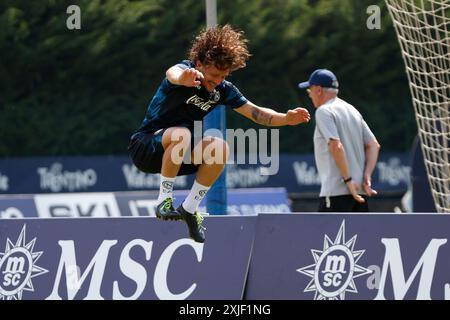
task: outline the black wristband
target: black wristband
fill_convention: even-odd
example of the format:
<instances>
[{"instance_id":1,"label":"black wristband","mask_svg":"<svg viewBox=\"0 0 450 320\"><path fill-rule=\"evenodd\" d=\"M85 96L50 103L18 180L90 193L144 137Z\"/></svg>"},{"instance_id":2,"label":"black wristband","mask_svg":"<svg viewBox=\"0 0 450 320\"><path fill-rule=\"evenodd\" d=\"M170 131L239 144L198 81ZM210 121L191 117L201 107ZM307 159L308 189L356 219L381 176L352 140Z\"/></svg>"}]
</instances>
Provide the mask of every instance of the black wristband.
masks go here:
<instances>
[{"instance_id":1,"label":"black wristband","mask_svg":"<svg viewBox=\"0 0 450 320\"><path fill-rule=\"evenodd\" d=\"M349 177L346 179L343 178L343 181L345 184L351 181L352 179L351 175L350 177Z\"/></svg>"}]
</instances>

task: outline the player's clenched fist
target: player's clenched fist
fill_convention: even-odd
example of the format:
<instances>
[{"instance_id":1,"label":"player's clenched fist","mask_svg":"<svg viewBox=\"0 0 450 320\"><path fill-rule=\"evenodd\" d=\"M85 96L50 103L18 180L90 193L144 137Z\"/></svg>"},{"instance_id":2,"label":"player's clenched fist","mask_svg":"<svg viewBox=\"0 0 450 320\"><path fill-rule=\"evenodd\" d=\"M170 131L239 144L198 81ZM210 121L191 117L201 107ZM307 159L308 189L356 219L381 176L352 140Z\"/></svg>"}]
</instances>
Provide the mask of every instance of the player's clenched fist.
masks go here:
<instances>
[{"instance_id":1,"label":"player's clenched fist","mask_svg":"<svg viewBox=\"0 0 450 320\"><path fill-rule=\"evenodd\" d=\"M310 115L307 109L298 107L300 108L292 109L294 110L289 110L286 114L286 121L287 125L296 125L302 123L309 122L310 120Z\"/></svg>"},{"instance_id":2,"label":"player's clenched fist","mask_svg":"<svg viewBox=\"0 0 450 320\"><path fill-rule=\"evenodd\" d=\"M183 71L180 75L179 79L179 83L187 87L193 87L201 85L201 81L204 79L204 75L199 71L194 68L190 68L183 70Z\"/></svg>"}]
</instances>

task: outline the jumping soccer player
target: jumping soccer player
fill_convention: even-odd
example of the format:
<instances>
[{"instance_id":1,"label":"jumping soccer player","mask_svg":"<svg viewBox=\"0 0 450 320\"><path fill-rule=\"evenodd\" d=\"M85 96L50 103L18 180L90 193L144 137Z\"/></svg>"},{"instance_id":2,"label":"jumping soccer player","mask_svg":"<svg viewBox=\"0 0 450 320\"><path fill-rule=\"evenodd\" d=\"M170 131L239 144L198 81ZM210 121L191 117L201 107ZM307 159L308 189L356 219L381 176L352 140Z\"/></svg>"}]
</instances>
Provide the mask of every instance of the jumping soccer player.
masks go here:
<instances>
[{"instance_id":1,"label":"jumping soccer player","mask_svg":"<svg viewBox=\"0 0 450 320\"><path fill-rule=\"evenodd\" d=\"M149 105L144 119L138 130L133 134L128 148L133 162L137 168L144 172L161 174L160 187L156 216L164 220L184 220L188 227L190 237L198 242L204 242L205 237L202 217L197 211L199 205L213 183L220 175L227 161L229 154L228 145L224 140L214 137L204 137L198 144L194 145L193 132L194 121L200 121L218 105L225 105L260 125L273 126L296 125L310 121L309 112L303 108L296 108L285 113L279 113L271 109L259 107L246 99L233 84L224 79L232 72L244 67L250 55L247 48L247 40L243 38L243 32L236 31L229 25L213 27L202 31L195 39L189 53L189 60L185 60L171 67L166 71L166 75ZM196 173L196 179L189 194L182 204L175 210L173 206L173 184L177 175L183 175ZM191 163L183 163L184 156L190 150L190 146L195 146L190 155ZM201 152L201 150L210 150L211 152Z\"/></svg>"}]
</instances>

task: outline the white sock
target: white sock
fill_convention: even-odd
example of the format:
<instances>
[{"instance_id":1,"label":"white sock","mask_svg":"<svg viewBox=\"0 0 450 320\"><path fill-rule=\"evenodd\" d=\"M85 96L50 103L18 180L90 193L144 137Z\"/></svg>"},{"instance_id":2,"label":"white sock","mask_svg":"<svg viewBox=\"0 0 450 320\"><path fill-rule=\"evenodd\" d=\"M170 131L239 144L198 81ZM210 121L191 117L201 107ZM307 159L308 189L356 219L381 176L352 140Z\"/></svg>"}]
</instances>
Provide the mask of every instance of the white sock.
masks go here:
<instances>
[{"instance_id":1,"label":"white sock","mask_svg":"<svg viewBox=\"0 0 450 320\"><path fill-rule=\"evenodd\" d=\"M159 204L163 202L165 199L169 198L173 198L173 187L175 179L175 177L171 178L167 177L165 177L161 175L160 178L160 190L158 199L157 203Z\"/></svg>"},{"instance_id":2,"label":"white sock","mask_svg":"<svg viewBox=\"0 0 450 320\"><path fill-rule=\"evenodd\" d=\"M200 203L210 188L210 186L205 186L200 184L195 180L193 185L189 194L184 201L182 205L185 210L190 213L195 213L198 209L198 207Z\"/></svg>"}]
</instances>

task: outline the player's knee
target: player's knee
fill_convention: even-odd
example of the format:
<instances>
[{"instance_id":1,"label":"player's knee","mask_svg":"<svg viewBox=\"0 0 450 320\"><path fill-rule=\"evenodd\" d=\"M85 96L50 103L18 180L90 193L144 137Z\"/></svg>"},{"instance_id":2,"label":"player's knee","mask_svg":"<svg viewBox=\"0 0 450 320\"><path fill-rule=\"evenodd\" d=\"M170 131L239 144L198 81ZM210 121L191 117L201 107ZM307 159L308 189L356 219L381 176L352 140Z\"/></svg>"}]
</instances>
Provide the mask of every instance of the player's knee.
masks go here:
<instances>
[{"instance_id":1,"label":"player's knee","mask_svg":"<svg viewBox=\"0 0 450 320\"><path fill-rule=\"evenodd\" d=\"M218 164L225 165L228 159L229 155L229 147L226 141L222 139L214 137L210 137L209 142L204 149L204 162L208 164Z\"/></svg>"},{"instance_id":2,"label":"player's knee","mask_svg":"<svg viewBox=\"0 0 450 320\"><path fill-rule=\"evenodd\" d=\"M181 127L177 127L175 128L171 128L169 133L168 131L168 136L165 137L166 143L166 144L171 145L177 145L181 144L186 147L189 146L191 139L191 133L189 129Z\"/></svg>"},{"instance_id":3,"label":"player's knee","mask_svg":"<svg viewBox=\"0 0 450 320\"><path fill-rule=\"evenodd\" d=\"M221 141L216 142L218 143L218 148L221 148L222 152L224 158L223 159L225 163L226 163L229 157L230 151L229 146L227 142L221 139L217 139Z\"/></svg>"}]
</instances>

